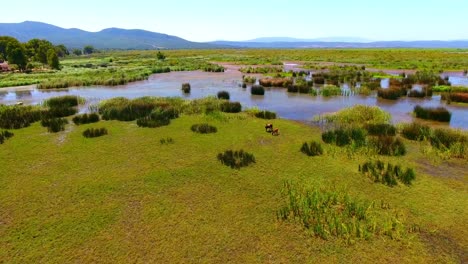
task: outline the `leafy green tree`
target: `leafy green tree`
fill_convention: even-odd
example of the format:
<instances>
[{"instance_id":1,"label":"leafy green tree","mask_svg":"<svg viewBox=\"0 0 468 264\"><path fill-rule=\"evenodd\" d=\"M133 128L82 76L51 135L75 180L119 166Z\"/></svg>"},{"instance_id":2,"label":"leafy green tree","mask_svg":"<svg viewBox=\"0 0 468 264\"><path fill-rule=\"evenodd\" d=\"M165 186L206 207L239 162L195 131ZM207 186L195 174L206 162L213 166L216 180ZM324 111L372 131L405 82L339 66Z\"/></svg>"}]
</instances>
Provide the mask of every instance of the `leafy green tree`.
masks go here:
<instances>
[{"instance_id":1,"label":"leafy green tree","mask_svg":"<svg viewBox=\"0 0 468 264\"><path fill-rule=\"evenodd\" d=\"M54 47L51 42L50 42L46 40L34 39L30 39L26 44L27 55L34 60L42 63L43 64L48 64L47 55L49 49L53 49Z\"/></svg>"},{"instance_id":2,"label":"leafy green tree","mask_svg":"<svg viewBox=\"0 0 468 264\"><path fill-rule=\"evenodd\" d=\"M48 64L52 69L56 69L59 70L60 68L59 59L57 54L55 50L56 49L49 49L47 54L47 58Z\"/></svg>"},{"instance_id":3,"label":"leafy green tree","mask_svg":"<svg viewBox=\"0 0 468 264\"><path fill-rule=\"evenodd\" d=\"M7 48L8 44L12 43L16 45L20 45L21 43L16 39L12 37L6 36L0 36L0 59L2 60L6 60L8 59Z\"/></svg>"},{"instance_id":4,"label":"leafy green tree","mask_svg":"<svg viewBox=\"0 0 468 264\"><path fill-rule=\"evenodd\" d=\"M157 55L156 55L158 60L165 60L166 57L162 52L158 51Z\"/></svg>"},{"instance_id":5,"label":"leafy green tree","mask_svg":"<svg viewBox=\"0 0 468 264\"><path fill-rule=\"evenodd\" d=\"M85 46L83 49L83 53L86 54L91 54L95 52L95 48L93 46L89 45Z\"/></svg>"},{"instance_id":6,"label":"leafy green tree","mask_svg":"<svg viewBox=\"0 0 468 264\"><path fill-rule=\"evenodd\" d=\"M83 55L82 54L82 50L80 49L76 49L76 48L72 50L72 53L77 56Z\"/></svg>"},{"instance_id":7,"label":"leafy green tree","mask_svg":"<svg viewBox=\"0 0 468 264\"><path fill-rule=\"evenodd\" d=\"M66 45L61 44L56 46L55 45L55 49L57 56L61 58L66 56L69 55L69 50L64 46Z\"/></svg>"},{"instance_id":8,"label":"leafy green tree","mask_svg":"<svg viewBox=\"0 0 468 264\"><path fill-rule=\"evenodd\" d=\"M27 59L25 50L23 46L19 43L12 42L10 43L9 43L6 49L7 57L8 62L11 64L16 64L21 71L25 71L28 60Z\"/></svg>"}]
</instances>

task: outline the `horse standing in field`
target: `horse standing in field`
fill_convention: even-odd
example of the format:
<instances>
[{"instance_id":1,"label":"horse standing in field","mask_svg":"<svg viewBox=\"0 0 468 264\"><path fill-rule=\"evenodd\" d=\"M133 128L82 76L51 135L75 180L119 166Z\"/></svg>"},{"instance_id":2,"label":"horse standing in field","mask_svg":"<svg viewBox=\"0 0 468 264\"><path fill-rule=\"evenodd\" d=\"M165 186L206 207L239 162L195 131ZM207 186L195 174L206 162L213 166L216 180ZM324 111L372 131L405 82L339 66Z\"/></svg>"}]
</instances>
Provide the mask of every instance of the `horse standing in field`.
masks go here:
<instances>
[{"instance_id":1,"label":"horse standing in field","mask_svg":"<svg viewBox=\"0 0 468 264\"><path fill-rule=\"evenodd\" d=\"M265 125L266 132L272 132L273 130L273 124L269 123Z\"/></svg>"},{"instance_id":2,"label":"horse standing in field","mask_svg":"<svg viewBox=\"0 0 468 264\"><path fill-rule=\"evenodd\" d=\"M271 133L273 136L278 136L279 134L279 129L277 128L275 129L273 129Z\"/></svg>"}]
</instances>

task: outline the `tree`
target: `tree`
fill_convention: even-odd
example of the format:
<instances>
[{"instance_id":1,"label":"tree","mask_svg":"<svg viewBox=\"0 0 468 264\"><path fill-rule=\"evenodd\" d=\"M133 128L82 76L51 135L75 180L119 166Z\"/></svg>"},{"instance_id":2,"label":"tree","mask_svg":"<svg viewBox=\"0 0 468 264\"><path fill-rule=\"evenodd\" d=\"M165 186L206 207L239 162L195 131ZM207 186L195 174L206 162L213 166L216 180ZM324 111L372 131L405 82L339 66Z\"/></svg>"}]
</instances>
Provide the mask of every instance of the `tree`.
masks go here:
<instances>
[{"instance_id":1,"label":"tree","mask_svg":"<svg viewBox=\"0 0 468 264\"><path fill-rule=\"evenodd\" d=\"M47 55L47 60L48 64L52 69L56 69L59 70L60 68L60 66L58 56L55 50L56 49L49 49Z\"/></svg>"},{"instance_id":2,"label":"tree","mask_svg":"<svg viewBox=\"0 0 468 264\"><path fill-rule=\"evenodd\" d=\"M11 44L17 45L21 45L21 43L16 39L12 37L6 36L0 36L0 60L6 60L8 59L7 48L8 44L13 43Z\"/></svg>"},{"instance_id":3,"label":"tree","mask_svg":"<svg viewBox=\"0 0 468 264\"><path fill-rule=\"evenodd\" d=\"M76 48L72 50L72 53L77 56L83 55L82 54L82 50L80 49L76 49Z\"/></svg>"},{"instance_id":4,"label":"tree","mask_svg":"<svg viewBox=\"0 0 468 264\"><path fill-rule=\"evenodd\" d=\"M6 49L7 57L8 62L11 64L16 64L21 71L25 71L28 60L27 59L25 50L23 46L19 43L12 42L10 43L9 43Z\"/></svg>"},{"instance_id":5,"label":"tree","mask_svg":"<svg viewBox=\"0 0 468 264\"><path fill-rule=\"evenodd\" d=\"M55 49L57 56L61 58L67 56L65 55L69 55L69 51L68 50L65 46L66 45L61 44L56 46L55 45Z\"/></svg>"},{"instance_id":6,"label":"tree","mask_svg":"<svg viewBox=\"0 0 468 264\"><path fill-rule=\"evenodd\" d=\"M162 52L158 51L157 55L157 59L160 60L165 60L166 57Z\"/></svg>"},{"instance_id":7,"label":"tree","mask_svg":"<svg viewBox=\"0 0 468 264\"><path fill-rule=\"evenodd\" d=\"M86 54L91 54L95 52L95 50L93 46L89 45L85 46L83 49L83 53Z\"/></svg>"},{"instance_id":8,"label":"tree","mask_svg":"<svg viewBox=\"0 0 468 264\"><path fill-rule=\"evenodd\" d=\"M43 63L41 64L46 64L48 63L47 54L49 50L50 49L54 49L54 47L52 43L46 40L34 39L30 39L26 44L26 49L28 57L32 58L34 60Z\"/></svg>"}]
</instances>

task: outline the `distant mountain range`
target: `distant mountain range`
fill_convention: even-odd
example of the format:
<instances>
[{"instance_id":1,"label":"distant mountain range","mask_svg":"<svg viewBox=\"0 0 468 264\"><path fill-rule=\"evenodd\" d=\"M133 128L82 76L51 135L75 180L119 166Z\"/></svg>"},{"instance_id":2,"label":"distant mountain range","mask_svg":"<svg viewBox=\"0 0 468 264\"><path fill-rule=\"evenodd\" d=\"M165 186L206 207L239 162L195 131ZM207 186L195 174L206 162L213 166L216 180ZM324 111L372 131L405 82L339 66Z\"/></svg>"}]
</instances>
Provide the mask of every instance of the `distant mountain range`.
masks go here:
<instances>
[{"instance_id":1,"label":"distant mountain range","mask_svg":"<svg viewBox=\"0 0 468 264\"><path fill-rule=\"evenodd\" d=\"M44 23L38 22L27 21L20 23L0 23L0 36L5 35L14 37L23 42L27 41L34 38L46 39L55 44L63 44L69 48L81 48L87 45L92 45L98 49L202 49L225 48L468 48L468 40L442 41L438 40L430 41L373 41L361 38L353 37L335 37L311 39L301 39L285 37L274 37L260 38L244 41L216 41L204 43L188 41L180 37L159 33L137 29L130 30L117 28L110 28L97 32L90 32L75 28L67 29Z\"/></svg>"}]
</instances>

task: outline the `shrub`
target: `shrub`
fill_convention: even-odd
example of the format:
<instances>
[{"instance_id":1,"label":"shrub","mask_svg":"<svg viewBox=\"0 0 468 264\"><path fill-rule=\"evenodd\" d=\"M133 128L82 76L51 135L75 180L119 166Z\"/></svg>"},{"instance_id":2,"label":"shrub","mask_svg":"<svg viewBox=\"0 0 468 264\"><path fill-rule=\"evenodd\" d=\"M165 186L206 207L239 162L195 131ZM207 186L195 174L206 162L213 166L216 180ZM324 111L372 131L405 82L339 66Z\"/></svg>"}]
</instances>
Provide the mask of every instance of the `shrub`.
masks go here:
<instances>
[{"instance_id":1,"label":"shrub","mask_svg":"<svg viewBox=\"0 0 468 264\"><path fill-rule=\"evenodd\" d=\"M309 145L307 142L304 142L300 150L301 150L301 152L309 156L315 156L322 155L323 153L323 149L320 143L313 141L311 141Z\"/></svg>"},{"instance_id":2,"label":"shrub","mask_svg":"<svg viewBox=\"0 0 468 264\"><path fill-rule=\"evenodd\" d=\"M382 124L367 124L365 127L369 135L376 136L395 136L396 134L396 127L390 124L380 123Z\"/></svg>"},{"instance_id":3,"label":"shrub","mask_svg":"<svg viewBox=\"0 0 468 264\"><path fill-rule=\"evenodd\" d=\"M259 85L253 85L251 88L251 94L254 95L264 95L265 91L264 87Z\"/></svg>"},{"instance_id":4,"label":"shrub","mask_svg":"<svg viewBox=\"0 0 468 264\"><path fill-rule=\"evenodd\" d=\"M221 91L217 93L217 97L218 99L222 99L229 100L230 99L230 95L229 92L225 91Z\"/></svg>"},{"instance_id":5,"label":"shrub","mask_svg":"<svg viewBox=\"0 0 468 264\"><path fill-rule=\"evenodd\" d=\"M439 149L451 149L451 147L458 143L461 143L461 145L466 145L468 142L468 137L464 134L462 132L450 129L446 129L440 128L439 129L435 129L429 138L431 145Z\"/></svg>"},{"instance_id":6,"label":"shrub","mask_svg":"<svg viewBox=\"0 0 468 264\"><path fill-rule=\"evenodd\" d=\"M450 122L451 118L451 114L446 108L442 107L433 108L431 107L422 107L418 105L414 107L414 112L417 118L419 118L438 121L443 122Z\"/></svg>"},{"instance_id":7,"label":"shrub","mask_svg":"<svg viewBox=\"0 0 468 264\"><path fill-rule=\"evenodd\" d=\"M33 106L8 106L0 105L0 128L7 129L18 129L30 126L30 124L39 121L44 111L42 108Z\"/></svg>"},{"instance_id":8,"label":"shrub","mask_svg":"<svg viewBox=\"0 0 468 264\"><path fill-rule=\"evenodd\" d=\"M234 151L230 150L226 150L224 153L220 153L216 156L221 163L234 169L239 169L242 167L244 167L256 162L254 155L247 152L242 151L244 150Z\"/></svg>"},{"instance_id":9,"label":"shrub","mask_svg":"<svg viewBox=\"0 0 468 264\"><path fill-rule=\"evenodd\" d=\"M108 132L106 128L88 128L83 132L83 136L87 138L91 138L103 136L108 134Z\"/></svg>"},{"instance_id":10,"label":"shrub","mask_svg":"<svg viewBox=\"0 0 468 264\"><path fill-rule=\"evenodd\" d=\"M329 115L325 115L324 118L327 122L334 123L341 125L345 125L362 126L366 124L379 123L387 123L391 120L391 115L383 110L377 106L355 105L355 106L339 110L338 112Z\"/></svg>"},{"instance_id":11,"label":"shrub","mask_svg":"<svg viewBox=\"0 0 468 264\"><path fill-rule=\"evenodd\" d=\"M41 124L43 127L47 127L49 133L55 133L66 130L65 129L65 125L68 124L68 120L64 118L46 118L41 120Z\"/></svg>"},{"instance_id":12,"label":"shrub","mask_svg":"<svg viewBox=\"0 0 468 264\"><path fill-rule=\"evenodd\" d=\"M66 108L78 106L79 102L79 96L67 95L63 96L51 98L44 101L44 105L49 107L52 108Z\"/></svg>"},{"instance_id":13,"label":"shrub","mask_svg":"<svg viewBox=\"0 0 468 264\"><path fill-rule=\"evenodd\" d=\"M416 177L414 170L412 168L408 168L405 170L398 165L393 165L389 163L386 164L378 159L377 161L369 161L359 166L359 171L372 179L376 182L382 183L391 187L397 185L399 181L406 185L411 185L412 181L414 181Z\"/></svg>"},{"instance_id":14,"label":"shrub","mask_svg":"<svg viewBox=\"0 0 468 264\"><path fill-rule=\"evenodd\" d=\"M329 131L322 133L322 140L326 143L330 144L334 144L341 147L342 146L349 145L353 142L357 147L365 145L366 141L366 131L361 128L339 128L341 129L336 129L332 131Z\"/></svg>"},{"instance_id":15,"label":"shrub","mask_svg":"<svg viewBox=\"0 0 468 264\"><path fill-rule=\"evenodd\" d=\"M59 106L57 107L52 107L47 110L48 111L43 112L43 115L48 117L51 118L58 118L65 117L73 115L77 113L77 109L74 107L69 107Z\"/></svg>"},{"instance_id":16,"label":"shrub","mask_svg":"<svg viewBox=\"0 0 468 264\"><path fill-rule=\"evenodd\" d=\"M402 90L403 89L391 87L393 88L383 89L378 89L378 97L380 97L384 99L395 100L399 99L403 94Z\"/></svg>"},{"instance_id":17,"label":"shrub","mask_svg":"<svg viewBox=\"0 0 468 264\"><path fill-rule=\"evenodd\" d=\"M72 121L77 125L99 122L100 118L98 114L96 113L91 113L89 114L84 114L73 117Z\"/></svg>"},{"instance_id":18,"label":"shrub","mask_svg":"<svg viewBox=\"0 0 468 264\"><path fill-rule=\"evenodd\" d=\"M241 102L224 102L220 105L220 109L222 112L231 113L237 113L241 112L242 108L242 105L239 103Z\"/></svg>"},{"instance_id":19,"label":"shrub","mask_svg":"<svg viewBox=\"0 0 468 264\"><path fill-rule=\"evenodd\" d=\"M406 148L402 140L399 138L394 137L390 136L380 136L373 139L372 142L373 145L377 151L377 153L381 155L394 156L402 156L406 154Z\"/></svg>"},{"instance_id":20,"label":"shrub","mask_svg":"<svg viewBox=\"0 0 468 264\"><path fill-rule=\"evenodd\" d=\"M3 144L5 140L10 138L14 136L14 134L13 133L6 130L4 131L0 131L0 144Z\"/></svg>"},{"instance_id":21,"label":"shrub","mask_svg":"<svg viewBox=\"0 0 468 264\"><path fill-rule=\"evenodd\" d=\"M276 119L276 113L274 112L272 112L265 110L257 112L256 111L255 115L257 118L268 119Z\"/></svg>"},{"instance_id":22,"label":"shrub","mask_svg":"<svg viewBox=\"0 0 468 264\"><path fill-rule=\"evenodd\" d=\"M430 134L431 131L429 126L420 124L418 123L412 123L408 124L404 124L401 133L404 137L410 140L419 141L421 141L427 138L429 138Z\"/></svg>"},{"instance_id":23,"label":"shrub","mask_svg":"<svg viewBox=\"0 0 468 264\"><path fill-rule=\"evenodd\" d=\"M204 134L212 133L216 133L217 132L217 128L208 124L204 123L202 124L196 124L192 125L191 130L194 132Z\"/></svg>"},{"instance_id":24,"label":"shrub","mask_svg":"<svg viewBox=\"0 0 468 264\"><path fill-rule=\"evenodd\" d=\"M181 88L183 92L187 94L190 93L191 89L191 87L190 83L183 83L182 86L182 88Z\"/></svg>"},{"instance_id":25,"label":"shrub","mask_svg":"<svg viewBox=\"0 0 468 264\"><path fill-rule=\"evenodd\" d=\"M341 95L341 88L334 85L325 85L325 86L321 88L321 95L325 97Z\"/></svg>"},{"instance_id":26,"label":"shrub","mask_svg":"<svg viewBox=\"0 0 468 264\"><path fill-rule=\"evenodd\" d=\"M171 119L174 119L178 117L178 113L172 108L162 109L164 108L157 108L147 116L142 118L137 119L137 125L140 127L145 127L154 128L169 125Z\"/></svg>"}]
</instances>

